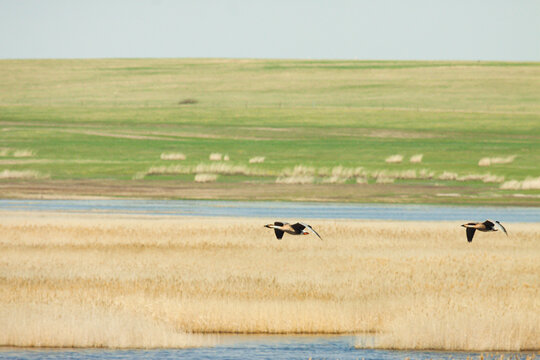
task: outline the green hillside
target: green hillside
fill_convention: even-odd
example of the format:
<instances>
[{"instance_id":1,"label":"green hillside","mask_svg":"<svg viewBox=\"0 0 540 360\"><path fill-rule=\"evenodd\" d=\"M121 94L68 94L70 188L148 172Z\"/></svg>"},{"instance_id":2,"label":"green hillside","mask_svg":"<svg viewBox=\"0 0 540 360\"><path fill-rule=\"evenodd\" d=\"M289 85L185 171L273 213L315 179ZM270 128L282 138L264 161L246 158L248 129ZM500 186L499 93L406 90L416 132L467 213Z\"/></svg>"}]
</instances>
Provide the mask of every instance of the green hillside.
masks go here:
<instances>
[{"instance_id":1,"label":"green hillside","mask_svg":"<svg viewBox=\"0 0 540 360\"><path fill-rule=\"evenodd\" d=\"M104 60L1 60L0 70L0 197L126 196L131 197L256 199L479 204L540 205L540 63L364 61L312 61L196 59L114 59ZM210 161L211 153L222 154L222 161Z\"/></svg>"}]
</instances>

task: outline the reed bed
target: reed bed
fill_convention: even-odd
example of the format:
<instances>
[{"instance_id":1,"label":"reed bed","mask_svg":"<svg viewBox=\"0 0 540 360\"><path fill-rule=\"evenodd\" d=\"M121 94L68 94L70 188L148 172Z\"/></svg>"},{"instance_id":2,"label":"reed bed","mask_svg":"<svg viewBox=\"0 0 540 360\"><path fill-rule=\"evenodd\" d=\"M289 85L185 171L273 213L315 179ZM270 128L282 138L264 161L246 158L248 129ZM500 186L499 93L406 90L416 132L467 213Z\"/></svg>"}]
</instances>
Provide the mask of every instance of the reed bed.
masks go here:
<instances>
[{"instance_id":1,"label":"reed bed","mask_svg":"<svg viewBox=\"0 0 540 360\"><path fill-rule=\"evenodd\" d=\"M237 219L91 215L3 212L0 218L0 303L0 345L40 346L172 347L197 346L202 342L193 333L370 333L375 335L375 347L388 348L467 350L511 350L540 349L539 275L540 224L506 224L510 235L480 233L468 244L459 222L308 221L323 236L324 242L313 236L286 236L280 241L262 225L276 219Z\"/></svg>"}]
</instances>

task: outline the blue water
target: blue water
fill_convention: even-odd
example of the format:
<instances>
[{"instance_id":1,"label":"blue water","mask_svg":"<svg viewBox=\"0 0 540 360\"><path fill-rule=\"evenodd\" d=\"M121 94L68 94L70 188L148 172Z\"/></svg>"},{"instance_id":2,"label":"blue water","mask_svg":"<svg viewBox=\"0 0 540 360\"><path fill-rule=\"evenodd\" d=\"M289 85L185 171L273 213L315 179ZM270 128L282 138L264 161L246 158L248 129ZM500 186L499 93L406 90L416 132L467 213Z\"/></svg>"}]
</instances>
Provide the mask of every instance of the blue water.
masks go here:
<instances>
[{"instance_id":1,"label":"blue water","mask_svg":"<svg viewBox=\"0 0 540 360\"><path fill-rule=\"evenodd\" d=\"M213 347L186 349L126 350L94 349L0 349L0 358L5 359L104 359L226 359L230 360L259 359L339 359L343 360L354 359L376 360L433 359L443 359L464 360L470 357L478 358L482 353L460 352L408 351L397 351L358 349L354 348L355 338L351 336L320 337L316 336L256 336L252 338L241 336L237 338L231 338L221 345ZM504 353L504 359L524 359L532 353ZM484 360L499 360L500 355L494 354L484 354Z\"/></svg>"},{"instance_id":2,"label":"blue water","mask_svg":"<svg viewBox=\"0 0 540 360\"><path fill-rule=\"evenodd\" d=\"M423 205L390 205L368 204L320 203L298 202L261 202L227 201L169 200L0 200L0 210L75 212L89 212L127 214L165 215L184 216L220 216L243 217L259 217L272 219L370 219L424 221L482 221L486 219L498 220L502 222L540 222L540 207L527 208L523 207L451 206Z\"/></svg>"}]
</instances>

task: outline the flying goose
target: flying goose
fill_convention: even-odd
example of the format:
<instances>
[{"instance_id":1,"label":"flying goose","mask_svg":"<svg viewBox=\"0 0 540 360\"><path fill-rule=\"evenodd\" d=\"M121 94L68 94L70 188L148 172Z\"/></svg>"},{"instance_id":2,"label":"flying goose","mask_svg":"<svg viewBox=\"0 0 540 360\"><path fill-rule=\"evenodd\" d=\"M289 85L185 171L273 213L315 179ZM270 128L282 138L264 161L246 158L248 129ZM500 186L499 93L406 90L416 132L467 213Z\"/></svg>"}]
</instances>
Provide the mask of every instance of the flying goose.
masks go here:
<instances>
[{"instance_id":1,"label":"flying goose","mask_svg":"<svg viewBox=\"0 0 540 360\"><path fill-rule=\"evenodd\" d=\"M497 231L500 229L508 236L507 232L503 225L498 221L487 220L483 222L472 222L461 225L461 226L466 228L467 238L468 242L472 242L473 237L476 230L484 232Z\"/></svg>"},{"instance_id":2,"label":"flying goose","mask_svg":"<svg viewBox=\"0 0 540 360\"><path fill-rule=\"evenodd\" d=\"M310 225L303 223L298 222L292 225L288 223L280 222L277 221L272 224L268 224L263 226L273 229L278 240L282 239L285 232L292 235L307 235L311 232L315 234L322 240L320 236Z\"/></svg>"}]
</instances>

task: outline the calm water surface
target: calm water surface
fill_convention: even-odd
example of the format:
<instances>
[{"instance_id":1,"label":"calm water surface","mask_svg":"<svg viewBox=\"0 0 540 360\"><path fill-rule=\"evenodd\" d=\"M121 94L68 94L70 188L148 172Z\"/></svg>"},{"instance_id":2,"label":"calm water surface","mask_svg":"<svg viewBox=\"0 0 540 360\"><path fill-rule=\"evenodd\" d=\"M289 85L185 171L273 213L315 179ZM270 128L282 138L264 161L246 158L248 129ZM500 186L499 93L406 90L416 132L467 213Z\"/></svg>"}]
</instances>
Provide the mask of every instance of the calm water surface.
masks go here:
<instances>
[{"instance_id":1,"label":"calm water surface","mask_svg":"<svg viewBox=\"0 0 540 360\"><path fill-rule=\"evenodd\" d=\"M344 360L355 359L378 360L431 359L446 359L464 360L470 357L478 357L482 353L456 352L408 351L395 351L354 349L355 340L354 336L336 336L330 337L308 336L239 336L224 339L223 344L214 347L187 349L137 350L69 349L65 350L43 349L0 349L0 358L11 359L155 359L227 359L231 360L258 359L339 359ZM528 354L524 353L512 354L504 352L504 359L525 359ZM484 359L499 360L500 355L494 354L484 354Z\"/></svg>"},{"instance_id":2,"label":"calm water surface","mask_svg":"<svg viewBox=\"0 0 540 360\"><path fill-rule=\"evenodd\" d=\"M528 208L520 207L471 207L424 205L390 205L368 204L322 203L294 202L261 202L227 201L169 200L0 200L0 210L79 212L187 216L220 216L243 217L264 217L272 219L353 219L407 220L416 221L437 221L441 220L456 221L482 221L486 219L500 220L502 222L540 222L540 206Z\"/></svg>"}]
</instances>

